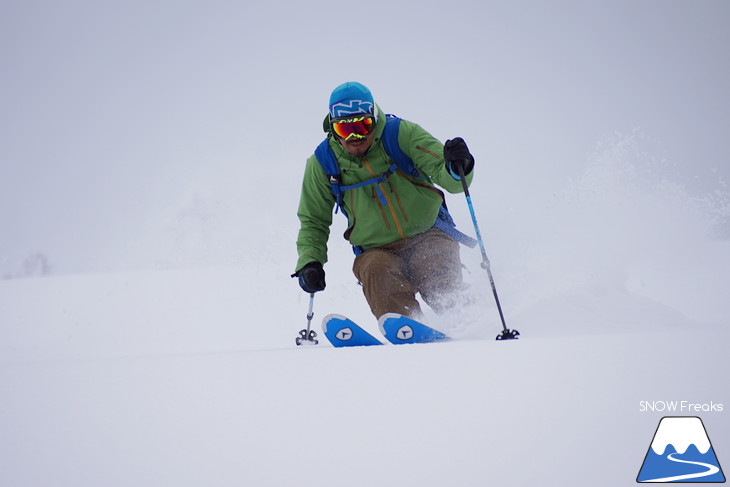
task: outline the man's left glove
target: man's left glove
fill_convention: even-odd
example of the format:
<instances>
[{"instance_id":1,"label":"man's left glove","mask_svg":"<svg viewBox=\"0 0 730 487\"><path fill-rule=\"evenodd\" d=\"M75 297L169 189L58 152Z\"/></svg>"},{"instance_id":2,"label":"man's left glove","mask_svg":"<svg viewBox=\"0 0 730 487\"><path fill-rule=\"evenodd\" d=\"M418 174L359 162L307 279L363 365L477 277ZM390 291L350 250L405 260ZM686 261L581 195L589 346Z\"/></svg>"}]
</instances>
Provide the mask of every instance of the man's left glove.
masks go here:
<instances>
[{"instance_id":1,"label":"man's left glove","mask_svg":"<svg viewBox=\"0 0 730 487\"><path fill-rule=\"evenodd\" d=\"M452 140L447 140L444 146L444 156L445 164L447 169L454 179L459 180L459 168L463 169L464 175L468 175L474 169L474 158L469 151L465 142L460 136Z\"/></svg>"},{"instance_id":2,"label":"man's left glove","mask_svg":"<svg viewBox=\"0 0 730 487\"><path fill-rule=\"evenodd\" d=\"M325 273L321 263L314 261L307 264L301 269L295 273L293 277L298 277L298 281L301 288L308 293L313 293L324 290L326 286L325 279Z\"/></svg>"}]
</instances>

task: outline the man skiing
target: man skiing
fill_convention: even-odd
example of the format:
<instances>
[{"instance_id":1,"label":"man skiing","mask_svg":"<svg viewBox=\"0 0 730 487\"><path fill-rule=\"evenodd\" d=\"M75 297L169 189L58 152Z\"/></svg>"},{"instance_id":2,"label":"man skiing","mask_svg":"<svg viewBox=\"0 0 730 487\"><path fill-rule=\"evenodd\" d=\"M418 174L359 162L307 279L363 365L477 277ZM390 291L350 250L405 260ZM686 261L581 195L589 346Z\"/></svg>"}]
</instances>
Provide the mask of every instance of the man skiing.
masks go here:
<instances>
[{"instance_id":1,"label":"man skiing","mask_svg":"<svg viewBox=\"0 0 730 487\"><path fill-rule=\"evenodd\" d=\"M415 123L400 119L396 135L397 145L411 161L415 170L411 175L395 165L384 140L386 123L392 123L374 101L369 89L358 82L347 82L335 88L330 97L329 112L325 120L326 142L321 147L334 156L340 175L328 176L316 153L307 160L298 211L300 226L297 242L298 260L294 275L305 292L314 293L325 289L325 272L322 265L327 262L327 245L335 204L348 217L348 226L344 236L352 245L356 255L352 270L362 286L365 297L376 319L386 313L397 313L417 319L423 318L422 311L416 297L417 293L438 314L456 305L456 296L463 286L459 246L444 220L452 224L445 210L443 194L433 183L453 194L464 191L459 174L466 175L467 185L471 182L474 159L462 138L456 138L443 144ZM334 187L345 189L339 199L334 192Z\"/></svg>"}]
</instances>

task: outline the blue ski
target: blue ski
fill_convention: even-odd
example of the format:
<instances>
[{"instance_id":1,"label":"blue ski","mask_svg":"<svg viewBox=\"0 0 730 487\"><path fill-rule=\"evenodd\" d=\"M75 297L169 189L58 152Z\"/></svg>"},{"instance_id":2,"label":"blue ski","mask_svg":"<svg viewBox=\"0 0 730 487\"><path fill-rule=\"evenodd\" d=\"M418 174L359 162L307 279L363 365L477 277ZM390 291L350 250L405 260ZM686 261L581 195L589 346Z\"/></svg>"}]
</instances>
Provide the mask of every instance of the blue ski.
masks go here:
<instances>
[{"instance_id":1,"label":"blue ski","mask_svg":"<svg viewBox=\"0 0 730 487\"><path fill-rule=\"evenodd\" d=\"M379 329L390 343L399 344L426 343L447 340L448 336L415 320L399 314L389 313L382 316L379 321ZM383 345L384 344L346 316L335 314L330 314L323 319L322 328L326 337L334 347L345 347Z\"/></svg>"},{"instance_id":2,"label":"blue ski","mask_svg":"<svg viewBox=\"0 0 730 487\"><path fill-rule=\"evenodd\" d=\"M351 320L342 315L330 314L323 319L322 326L325 335L334 347L347 347L360 346L383 345L380 341Z\"/></svg>"},{"instance_id":3,"label":"blue ski","mask_svg":"<svg viewBox=\"0 0 730 487\"><path fill-rule=\"evenodd\" d=\"M399 314L393 313L389 313L380 317L379 322L379 328L387 340L394 344L426 343L440 341L450 339L446 335L415 320Z\"/></svg>"}]
</instances>

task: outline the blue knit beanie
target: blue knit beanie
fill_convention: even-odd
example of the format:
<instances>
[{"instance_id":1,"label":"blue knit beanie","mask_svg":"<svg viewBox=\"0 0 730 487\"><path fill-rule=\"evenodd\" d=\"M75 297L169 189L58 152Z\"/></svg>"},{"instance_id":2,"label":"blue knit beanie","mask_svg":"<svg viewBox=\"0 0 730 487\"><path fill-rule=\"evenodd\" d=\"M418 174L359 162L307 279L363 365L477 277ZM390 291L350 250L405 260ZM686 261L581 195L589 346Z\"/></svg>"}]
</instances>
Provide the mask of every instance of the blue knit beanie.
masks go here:
<instances>
[{"instance_id":1,"label":"blue knit beanie","mask_svg":"<svg viewBox=\"0 0 730 487\"><path fill-rule=\"evenodd\" d=\"M359 114L374 114L374 103L372 95L369 89L360 83L356 82L346 82L334 89L331 95L329 103L329 110L332 118L337 118Z\"/></svg>"}]
</instances>

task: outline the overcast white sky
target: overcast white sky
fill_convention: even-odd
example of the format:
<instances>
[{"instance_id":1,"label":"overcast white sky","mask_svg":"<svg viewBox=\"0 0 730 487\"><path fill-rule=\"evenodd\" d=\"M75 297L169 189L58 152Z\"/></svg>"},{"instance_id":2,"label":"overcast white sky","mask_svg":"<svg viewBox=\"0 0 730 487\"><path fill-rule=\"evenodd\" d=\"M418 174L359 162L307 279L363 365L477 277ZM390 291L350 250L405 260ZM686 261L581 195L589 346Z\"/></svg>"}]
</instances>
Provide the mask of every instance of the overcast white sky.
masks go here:
<instances>
[{"instance_id":1,"label":"overcast white sky","mask_svg":"<svg viewBox=\"0 0 730 487\"><path fill-rule=\"evenodd\" d=\"M666 170L695 192L711 191L730 179L730 28L730 3L724 0L528 1L425 1L311 2L170 1L69 1L3 0L0 11L0 277L16 272L30 252L45 252L58 273L95 272L153 265L162 229L167 225L167 243L174 242L175 221L188 215L199 223L224 213L232 226L249 227L262 214L282 227L285 236L293 238L302 164L322 137L321 123L331 89L343 81L358 80L369 86L383 109L420 123L441 140L463 135L475 155L482 177L474 182L477 192L489 180L498 182L495 197L506 197L517 182L530 189L526 203L540 205L540 194L554 191L581 171L587 155L606 134L639 130L649 140L653 158L666 159ZM261 244L252 237L244 251L255 252Z\"/></svg>"}]
</instances>

